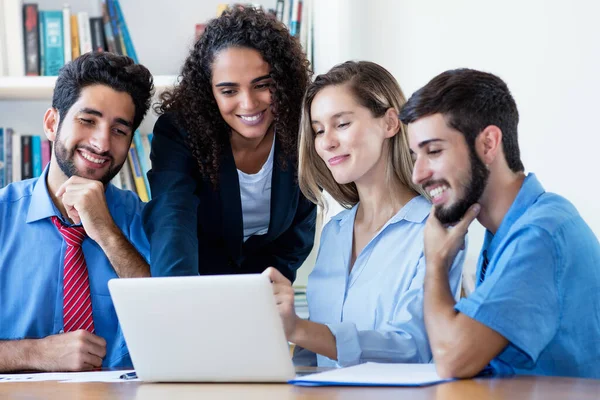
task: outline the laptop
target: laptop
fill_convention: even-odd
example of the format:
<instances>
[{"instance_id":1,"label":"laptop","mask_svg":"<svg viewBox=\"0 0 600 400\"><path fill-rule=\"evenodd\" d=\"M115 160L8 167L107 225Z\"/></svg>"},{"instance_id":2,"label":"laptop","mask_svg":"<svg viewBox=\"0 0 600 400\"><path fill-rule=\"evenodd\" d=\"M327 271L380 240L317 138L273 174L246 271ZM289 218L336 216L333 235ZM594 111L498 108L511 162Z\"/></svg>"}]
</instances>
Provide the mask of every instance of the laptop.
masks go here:
<instances>
[{"instance_id":1,"label":"laptop","mask_svg":"<svg viewBox=\"0 0 600 400\"><path fill-rule=\"evenodd\" d=\"M286 382L295 376L288 345L276 305L269 279L262 274L249 275L231 275L184 277L113 279L109 281L108 286L137 375L142 381L159 382Z\"/></svg>"}]
</instances>

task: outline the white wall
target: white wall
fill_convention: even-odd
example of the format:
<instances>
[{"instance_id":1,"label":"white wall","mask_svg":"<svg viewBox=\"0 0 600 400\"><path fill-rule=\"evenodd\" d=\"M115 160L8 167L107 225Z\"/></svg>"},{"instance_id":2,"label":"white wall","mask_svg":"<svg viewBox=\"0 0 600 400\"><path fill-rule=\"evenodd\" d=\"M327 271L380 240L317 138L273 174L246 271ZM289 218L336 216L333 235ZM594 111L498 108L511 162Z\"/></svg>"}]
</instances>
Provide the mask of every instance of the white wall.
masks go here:
<instances>
[{"instance_id":1,"label":"white wall","mask_svg":"<svg viewBox=\"0 0 600 400\"><path fill-rule=\"evenodd\" d=\"M568 2L552 0L504 1L470 0L372 0L368 2L356 0L317 2L315 9L315 64L317 72L322 73L335 64L350 59L366 59L380 63L394 74L408 97L439 73L451 68L468 67L488 71L498 75L507 82L516 100L521 116L519 128L522 157L527 171L535 172L547 190L559 193L572 201L596 234L600 237L600 212L596 202L600 191L597 186L599 134L598 119L600 84L600 26L597 22L600 11L600 4L595 1L575 0ZM482 240L483 228L470 228L469 268L473 268Z\"/></svg>"}]
</instances>

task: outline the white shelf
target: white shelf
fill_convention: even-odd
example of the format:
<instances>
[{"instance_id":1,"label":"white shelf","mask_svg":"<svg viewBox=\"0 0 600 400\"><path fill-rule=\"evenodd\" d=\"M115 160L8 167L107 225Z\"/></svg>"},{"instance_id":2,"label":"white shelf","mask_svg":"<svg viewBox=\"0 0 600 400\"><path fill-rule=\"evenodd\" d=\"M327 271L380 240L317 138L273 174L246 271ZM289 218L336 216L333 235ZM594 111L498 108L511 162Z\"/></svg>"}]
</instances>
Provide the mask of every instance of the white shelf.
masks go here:
<instances>
[{"instance_id":1,"label":"white shelf","mask_svg":"<svg viewBox=\"0 0 600 400\"><path fill-rule=\"evenodd\" d=\"M53 91L57 77L55 76L43 76L39 77L0 77L0 100L51 100ZM154 76L155 93L159 93L173 86L176 82L178 76L172 75Z\"/></svg>"}]
</instances>

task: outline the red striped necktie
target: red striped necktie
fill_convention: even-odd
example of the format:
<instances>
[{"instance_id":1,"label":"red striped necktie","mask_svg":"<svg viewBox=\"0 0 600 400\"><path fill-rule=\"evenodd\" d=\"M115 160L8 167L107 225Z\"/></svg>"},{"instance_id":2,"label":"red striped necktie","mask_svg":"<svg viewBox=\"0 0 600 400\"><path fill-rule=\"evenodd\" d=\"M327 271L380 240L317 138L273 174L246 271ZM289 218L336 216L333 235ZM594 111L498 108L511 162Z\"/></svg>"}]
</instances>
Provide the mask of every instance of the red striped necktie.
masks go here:
<instances>
[{"instance_id":1,"label":"red striped necktie","mask_svg":"<svg viewBox=\"0 0 600 400\"><path fill-rule=\"evenodd\" d=\"M91 299L88 272L81 245L86 236L85 229L81 226L66 227L56 216L52 216L52 221L66 241L67 247L65 252L63 282L63 312L64 332L68 332L83 329L88 331L94 334L94 326L92 314Z\"/></svg>"}]
</instances>

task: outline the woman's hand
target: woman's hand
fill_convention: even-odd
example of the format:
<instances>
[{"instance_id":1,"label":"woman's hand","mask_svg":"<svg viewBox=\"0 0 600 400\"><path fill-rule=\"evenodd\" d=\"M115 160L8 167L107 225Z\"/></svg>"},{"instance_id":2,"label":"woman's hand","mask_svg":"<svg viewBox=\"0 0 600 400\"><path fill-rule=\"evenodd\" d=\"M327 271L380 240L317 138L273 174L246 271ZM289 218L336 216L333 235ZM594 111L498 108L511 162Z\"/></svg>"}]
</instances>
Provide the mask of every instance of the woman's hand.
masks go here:
<instances>
[{"instance_id":1,"label":"woman's hand","mask_svg":"<svg viewBox=\"0 0 600 400\"><path fill-rule=\"evenodd\" d=\"M301 319L295 314L294 301L294 291L290 281L277 270L273 267L269 267L262 273L269 278L272 283L273 291L280 316L282 320L287 340L293 342L294 333L296 332L297 322Z\"/></svg>"}]
</instances>

